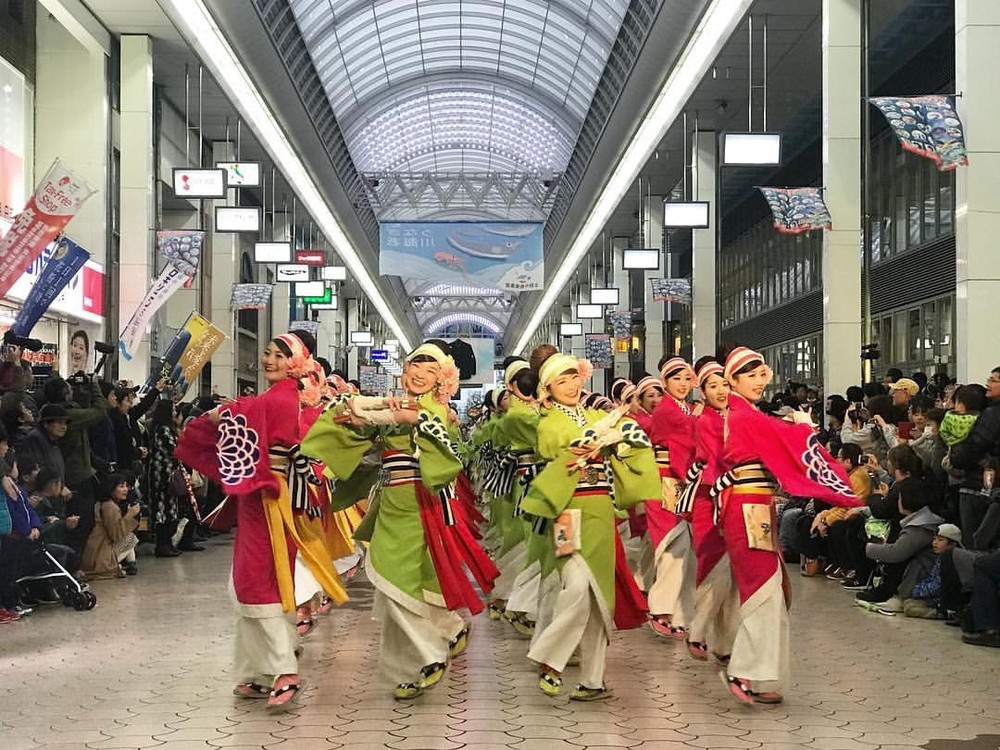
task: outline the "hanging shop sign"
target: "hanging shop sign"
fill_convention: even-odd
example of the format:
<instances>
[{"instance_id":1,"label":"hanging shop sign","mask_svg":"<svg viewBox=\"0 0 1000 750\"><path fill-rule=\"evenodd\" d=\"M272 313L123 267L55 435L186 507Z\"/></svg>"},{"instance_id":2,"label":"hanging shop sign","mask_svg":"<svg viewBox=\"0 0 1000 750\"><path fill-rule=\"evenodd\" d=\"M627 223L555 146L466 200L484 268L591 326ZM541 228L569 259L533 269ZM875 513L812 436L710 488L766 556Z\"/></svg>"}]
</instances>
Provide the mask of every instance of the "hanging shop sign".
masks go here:
<instances>
[{"instance_id":1,"label":"hanging shop sign","mask_svg":"<svg viewBox=\"0 0 1000 750\"><path fill-rule=\"evenodd\" d=\"M280 282L296 282L309 281L310 277L309 266L296 264L282 264L277 266L275 279Z\"/></svg>"},{"instance_id":2,"label":"hanging shop sign","mask_svg":"<svg viewBox=\"0 0 1000 750\"><path fill-rule=\"evenodd\" d=\"M9 230L0 240L0 297L6 296L16 281L65 227L81 206L95 191L87 182L56 160L45 175L22 211L18 214Z\"/></svg>"},{"instance_id":3,"label":"hanging shop sign","mask_svg":"<svg viewBox=\"0 0 1000 750\"><path fill-rule=\"evenodd\" d=\"M883 114L898 139L903 149L932 160L936 163L940 171L949 171L968 164L967 154L962 123L956 111L954 97L939 95L912 97L874 97L869 99Z\"/></svg>"},{"instance_id":4,"label":"hanging shop sign","mask_svg":"<svg viewBox=\"0 0 1000 750\"><path fill-rule=\"evenodd\" d=\"M772 212L774 228L781 234L799 234L817 229L832 229L832 220L822 195L822 190L816 187L794 188L759 187Z\"/></svg>"},{"instance_id":5,"label":"hanging shop sign","mask_svg":"<svg viewBox=\"0 0 1000 750\"><path fill-rule=\"evenodd\" d=\"M470 284L517 292L542 289L544 278L543 249L543 224L507 222L483 223L469 222L380 223L380 274L385 275L399 275L404 268L408 277L434 280L447 283Z\"/></svg>"},{"instance_id":6,"label":"hanging shop sign","mask_svg":"<svg viewBox=\"0 0 1000 750\"><path fill-rule=\"evenodd\" d=\"M206 169L174 168L172 176L173 190L176 197L183 199L199 199L203 198L220 199L225 197L226 185L225 171L221 169Z\"/></svg>"},{"instance_id":7,"label":"hanging shop sign","mask_svg":"<svg viewBox=\"0 0 1000 750\"><path fill-rule=\"evenodd\" d=\"M290 263L292 259L291 243L287 242L256 242L254 245L254 261L258 263Z\"/></svg>"},{"instance_id":8,"label":"hanging shop sign","mask_svg":"<svg viewBox=\"0 0 1000 750\"><path fill-rule=\"evenodd\" d=\"M260 232L261 214L260 208L255 207L216 206L214 226L216 232L231 232L235 233L246 232Z\"/></svg>"},{"instance_id":9,"label":"hanging shop sign","mask_svg":"<svg viewBox=\"0 0 1000 750\"><path fill-rule=\"evenodd\" d=\"M318 249L299 249L295 251L295 263L311 266L317 266L321 267L326 265L326 254L324 250Z\"/></svg>"},{"instance_id":10,"label":"hanging shop sign","mask_svg":"<svg viewBox=\"0 0 1000 750\"><path fill-rule=\"evenodd\" d=\"M260 162L237 162L217 162L215 167L224 171L226 186L231 188L240 187L256 187L260 185Z\"/></svg>"},{"instance_id":11,"label":"hanging shop sign","mask_svg":"<svg viewBox=\"0 0 1000 750\"><path fill-rule=\"evenodd\" d=\"M369 353L369 357L370 361L377 362L387 362L389 359L389 355L388 351L381 349L372 349Z\"/></svg>"}]
</instances>

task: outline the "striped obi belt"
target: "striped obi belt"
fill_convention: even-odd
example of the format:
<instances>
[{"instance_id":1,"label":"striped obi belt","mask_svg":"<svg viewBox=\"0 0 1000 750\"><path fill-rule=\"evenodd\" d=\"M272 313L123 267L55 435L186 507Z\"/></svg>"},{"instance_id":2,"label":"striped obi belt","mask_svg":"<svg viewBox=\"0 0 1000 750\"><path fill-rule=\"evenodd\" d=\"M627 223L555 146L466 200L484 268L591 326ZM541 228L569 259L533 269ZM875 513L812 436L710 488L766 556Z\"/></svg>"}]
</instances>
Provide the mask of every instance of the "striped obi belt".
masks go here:
<instances>
[{"instance_id":1,"label":"striped obi belt","mask_svg":"<svg viewBox=\"0 0 1000 750\"><path fill-rule=\"evenodd\" d=\"M720 477L713 486L711 493L715 506L716 520L720 516L725 505L726 489L732 495L761 495L774 496L778 491L779 487L776 479L761 462L746 462L735 466Z\"/></svg>"},{"instance_id":2,"label":"striped obi belt","mask_svg":"<svg viewBox=\"0 0 1000 750\"><path fill-rule=\"evenodd\" d=\"M269 462L271 470L284 475L287 482L292 509L296 511L305 512L312 517L321 517L322 513L321 508L314 503L310 502L310 485L318 487L320 483L313 468L313 464L308 457L301 453L299 444L297 444L289 447L283 446L271 446L268 452Z\"/></svg>"},{"instance_id":3,"label":"striped obi belt","mask_svg":"<svg viewBox=\"0 0 1000 750\"><path fill-rule=\"evenodd\" d=\"M419 465L419 459L415 456L406 453L393 451L384 451L382 455L382 467L377 485L378 488L406 485L423 485ZM455 517L452 506L452 502L455 498L454 482L437 492L437 497L441 504L445 526L455 526Z\"/></svg>"},{"instance_id":4,"label":"striped obi belt","mask_svg":"<svg viewBox=\"0 0 1000 750\"><path fill-rule=\"evenodd\" d=\"M654 446L654 454L656 463L660 471L661 475L670 467L670 452L668 448L664 446Z\"/></svg>"},{"instance_id":5,"label":"striped obi belt","mask_svg":"<svg viewBox=\"0 0 1000 750\"><path fill-rule=\"evenodd\" d=\"M605 494L611 494L613 490L610 480L610 473L604 460L589 460L579 470L579 479L574 492L574 496L589 496Z\"/></svg>"},{"instance_id":6,"label":"striped obi belt","mask_svg":"<svg viewBox=\"0 0 1000 750\"><path fill-rule=\"evenodd\" d=\"M516 460L515 469L515 476L517 484L517 490L515 494L514 517L522 517L524 514L521 508L521 504L528 491L530 483L539 472L539 466L535 453L529 449L512 453Z\"/></svg>"}]
</instances>

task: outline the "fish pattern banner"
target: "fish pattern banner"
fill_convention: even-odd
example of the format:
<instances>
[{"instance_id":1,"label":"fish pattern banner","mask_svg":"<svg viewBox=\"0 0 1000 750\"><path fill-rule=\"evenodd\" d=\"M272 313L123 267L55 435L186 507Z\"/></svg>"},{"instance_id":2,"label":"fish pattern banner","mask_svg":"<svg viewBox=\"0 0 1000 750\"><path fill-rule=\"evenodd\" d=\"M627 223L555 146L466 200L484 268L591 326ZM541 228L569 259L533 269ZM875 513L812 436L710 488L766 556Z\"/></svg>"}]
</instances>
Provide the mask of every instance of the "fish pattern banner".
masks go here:
<instances>
[{"instance_id":1,"label":"fish pattern banner","mask_svg":"<svg viewBox=\"0 0 1000 750\"><path fill-rule=\"evenodd\" d=\"M596 368L608 368L614 366L614 357L611 336L603 334L587 334L585 338L585 356L592 364Z\"/></svg>"},{"instance_id":2,"label":"fish pattern banner","mask_svg":"<svg viewBox=\"0 0 1000 750\"><path fill-rule=\"evenodd\" d=\"M411 222L411 223L380 223L380 255L379 272L383 275L399 275L448 283L496 288L511 292L542 290L544 279L543 248L543 224L510 222Z\"/></svg>"},{"instance_id":3,"label":"fish pattern banner","mask_svg":"<svg viewBox=\"0 0 1000 750\"><path fill-rule=\"evenodd\" d=\"M816 187L794 188L759 187L772 212L774 228L781 234L799 234L817 229L832 229L832 220L822 195L821 189Z\"/></svg>"},{"instance_id":4,"label":"fish pattern banner","mask_svg":"<svg viewBox=\"0 0 1000 750\"><path fill-rule=\"evenodd\" d=\"M238 283L232 285L232 292L230 310L255 310L264 309L269 301L272 293L273 285L269 284L247 283Z\"/></svg>"},{"instance_id":5,"label":"fish pattern banner","mask_svg":"<svg viewBox=\"0 0 1000 750\"><path fill-rule=\"evenodd\" d=\"M692 287L690 279L684 278L652 278L651 282L653 302L667 302L690 305L692 301Z\"/></svg>"},{"instance_id":6,"label":"fish pattern banner","mask_svg":"<svg viewBox=\"0 0 1000 750\"><path fill-rule=\"evenodd\" d=\"M608 313L607 317L607 321L611 324L616 340L621 341L627 341L631 340L632 334L632 313L629 309L625 311L616 311Z\"/></svg>"},{"instance_id":7,"label":"fish pattern banner","mask_svg":"<svg viewBox=\"0 0 1000 750\"><path fill-rule=\"evenodd\" d=\"M873 97L869 99L883 114L904 149L934 161L940 171L949 171L968 164L962 123L956 111L953 97L938 95L913 97Z\"/></svg>"}]
</instances>

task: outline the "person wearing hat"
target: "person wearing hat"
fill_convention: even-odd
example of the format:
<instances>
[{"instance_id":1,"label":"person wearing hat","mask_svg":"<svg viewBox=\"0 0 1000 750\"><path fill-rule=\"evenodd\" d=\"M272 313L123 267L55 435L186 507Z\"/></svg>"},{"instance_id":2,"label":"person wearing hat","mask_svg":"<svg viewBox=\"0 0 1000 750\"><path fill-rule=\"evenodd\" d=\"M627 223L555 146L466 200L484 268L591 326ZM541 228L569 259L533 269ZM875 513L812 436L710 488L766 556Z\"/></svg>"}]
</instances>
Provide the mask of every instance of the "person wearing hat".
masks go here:
<instances>
[{"instance_id":1,"label":"person wearing hat","mask_svg":"<svg viewBox=\"0 0 1000 750\"><path fill-rule=\"evenodd\" d=\"M908 419L908 414L910 401L920 392L920 386L913 380L909 378L900 378L888 386L892 400L894 419L893 421L897 423L904 422Z\"/></svg>"},{"instance_id":2,"label":"person wearing hat","mask_svg":"<svg viewBox=\"0 0 1000 750\"><path fill-rule=\"evenodd\" d=\"M465 608L475 615L485 607L469 580L467 568L484 592L488 592L498 572L461 523L450 524L450 505L442 494L460 472L463 466L448 430L449 399L458 389L459 373L443 341L429 340L406 356L402 375L403 399L355 396L345 404L322 413L302 443L303 454L321 459L338 482L350 482L366 454L375 449L381 452L381 472L372 491L370 508L356 536L370 541L365 570L376 591L374 608L380 620L380 659L382 671L392 681L396 700L410 700L441 682L450 659L460 656L468 646L469 626L458 611Z\"/></svg>"},{"instance_id":3,"label":"person wearing hat","mask_svg":"<svg viewBox=\"0 0 1000 750\"><path fill-rule=\"evenodd\" d=\"M957 525L950 523L941 523L931 541L931 547L935 557L931 569L916 582L909 597L903 599L903 614L908 617L927 619L941 619L945 613L942 601L942 566L945 554L953 549L962 547L962 531Z\"/></svg>"},{"instance_id":4,"label":"person wearing hat","mask_svg":"<svg viewBox=\"0 0 1000 750\"><path fill-rule=\"evenodd\" d=\"M38 466L50 468L57 473L61 483L65 486L65 465L62 453L59 448L59 444L66 436L71 419L69 412L62 404L45 404L40 411L36 426L26 435L18 445L18 454L24 459L29 459ZM64 489L64 495L68 496L69 492Z\"/></svg>"},{"instance_id":5,"label":"person wearing hat","mask_svg":"<svg viewBox=\"0 0 1000 750\"><path fill-rule=\"evenodd\" d=\"M538 395L543 407L538 427L538 455L547 465L534 479L522 505L523 511L551 520L560 587L551 622L534 639L527 657L540 665L538 686L550 697L561 693L563 670L578 647L580 656L580 683L570 696L572 700L600 700L611 694L604 683L605 657L613 623L628 613L616 611L616 586L621 586L616 561L624 557L616 537L616 508L626 509L659 493L658 471L648 438L633 420L622 418L626 405L608 414L585 409L580 405L583 384L593 370L590 363L567 354L554 354L539 369ZM641 609L635 621L632 627L646 621ZM631 582L626 571L624 584Z\"/></svg>"}]
</instances>

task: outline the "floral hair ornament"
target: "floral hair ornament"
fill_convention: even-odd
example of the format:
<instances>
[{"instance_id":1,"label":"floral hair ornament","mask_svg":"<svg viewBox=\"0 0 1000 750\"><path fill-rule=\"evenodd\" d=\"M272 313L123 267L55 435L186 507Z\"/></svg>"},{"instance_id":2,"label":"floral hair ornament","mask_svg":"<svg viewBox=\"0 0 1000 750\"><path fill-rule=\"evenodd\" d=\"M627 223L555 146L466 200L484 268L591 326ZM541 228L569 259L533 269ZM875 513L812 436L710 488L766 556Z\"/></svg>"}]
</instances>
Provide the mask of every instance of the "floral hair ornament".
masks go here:
<instances>
[{"instance_id":1,"label":"floral hair ornament","mask_svg":"<svg viewBox=\"0 0 1000 750\"><path fill-rule=\"evenodd\" d=\"M593 366L589 360L583 359L579 360L574 356L560 353L552 356L544 362L539 372L539 383L537 393L540 400L548 399L549 395L549 385L561 374L572 371L577 373L583 381L589 380L593 372Z\"/></svg>"},{"instance_id":2,"label":"floral hair ornament","mask_svg":"<svg viewBox=\"0 0 1000 750\"><path fill-rule=\"evenodd\" d=\"M296 378L301 378L310 372L312 358L308 350L298 336L290 333L285 333L276 337L275 340L284 344L290 352L288 371L288 376Z\"/></svg>"},{"instance_id":3,"label":"floral hair ornament","mask_svg":"<svg viewBox=\"0 0 1000 750\"><path fill-rule=\"evenodd\" d=\"M713 374L725 378L724 368L719 362L712 360L705 363L697 372L697 382L700 388L704 389L706 382Z\"/></svg>"},{"instance_id":4,"label":"floral hair ornament","mask_svg":"<svg viewBox=\"0 0 1000 750\"><path fill-rule=\"evenodd\" d=\"M742 368L754 362L759 362L767 367L767 380L769 383L773 375L771 368L766 365L763 355L746 347L740 347L734 348L727 358L724 367L724 377L732 383L735 376Z\"/></svg>"},{"instance_id":5,"label":"floral hair ornament","mask_svg":"<svg viewBox=\"0 0 1000 750\"><path fill-rule=\"evenodd\" d=\"M693 367L681 357L673 357L665 361L659 372L660 377L664 382L670 378L686 370L688 370L694 378L695 374Z\"/></svg>"},{"instance_id":6,"label":"floral hair ornament","mask_svg":"<svg viewBox=\"0 0 1000 750\"><path fill-rule=\"evenodd\" d=\"M509 364L504 373L504 383L509 384L521 372L531 368L528 362L524 360L518 360Z\"/></svg>"},{"instance_id":7,"label":"floral hair ornament","mask_svg":"<svg viewBox=\"0 0 1000 750\"><path fill-rule=\"evenodd\" d=\"M425 342L411 352L404 360L407 364L422 356L428 357L437 362L441 367L436 388L438 401L443 404L447 404L453 395L458 392L460 373L452 357L445 354L442 349L433 343Z\"/></svg>"},{"instance_id":8,"label":"floral hair ornament","mask_svg":"<svg viewBox=\"0 0 1000 750\"><path fill-rule=\"evenodd\" d=\"M325 384L324 371L322 365L314 360L310 359L313 368L309 370L300 378L301 388L299 400L302 405L306 407L313 407L319 404L323 395L323 388Z\"/></svg>"}]
</instances>

